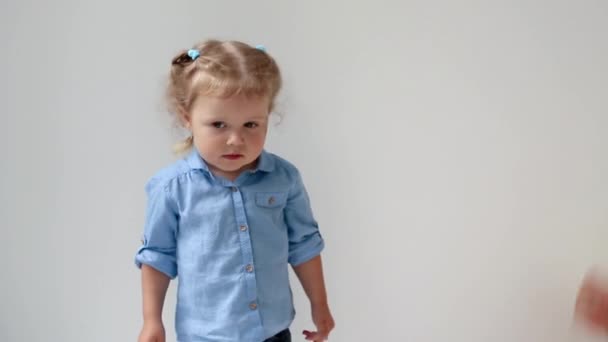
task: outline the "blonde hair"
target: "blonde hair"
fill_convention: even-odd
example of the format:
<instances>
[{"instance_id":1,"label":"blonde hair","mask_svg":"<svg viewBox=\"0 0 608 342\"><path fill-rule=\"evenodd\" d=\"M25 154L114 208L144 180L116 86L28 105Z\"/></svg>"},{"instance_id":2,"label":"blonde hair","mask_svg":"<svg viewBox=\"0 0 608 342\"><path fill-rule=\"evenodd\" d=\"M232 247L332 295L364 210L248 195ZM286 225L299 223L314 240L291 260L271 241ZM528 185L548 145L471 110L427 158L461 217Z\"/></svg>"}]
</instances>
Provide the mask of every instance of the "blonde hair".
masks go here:
<instances>
[{"instance_id":1,"label":"blonde hair","mask_svg":"<svg viewBox=\"0 0 608 342\"><path fill-rule=\"evenodd\" d=\"M269 113L273 110L276 97L281 87L282 82L280 70L274 59L262 48L256 48L242 42L234 41L207 40L192 47L200 54L195 58L190 57L187 50L183 50L173 58L166 92L168 109L171 114L175 116L177 126L182 126L183 122L180 118L180 113L188 113L191 107L198 96L228 97L241 94L250 97L265 97L269 99ZM188 138L174 145L174 151L178 154L183 153L191 149L193 145L193 137Z\"/></svg>"}]
</instances>

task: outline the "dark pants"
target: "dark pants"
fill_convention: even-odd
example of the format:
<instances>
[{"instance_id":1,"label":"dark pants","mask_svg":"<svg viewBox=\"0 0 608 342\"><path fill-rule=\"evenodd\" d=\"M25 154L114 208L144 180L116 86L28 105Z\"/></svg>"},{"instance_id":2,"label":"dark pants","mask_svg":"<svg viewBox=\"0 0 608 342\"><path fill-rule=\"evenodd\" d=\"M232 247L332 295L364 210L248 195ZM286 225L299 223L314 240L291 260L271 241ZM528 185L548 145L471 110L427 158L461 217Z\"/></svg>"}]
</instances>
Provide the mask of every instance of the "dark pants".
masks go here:
<instances>
[{"instance_id":1,"label":"dark pants","mask_svg":"<svg viewBox=\"0 0 608 342\"><path fill-rule=\"evenodd\" d=\"M285 329L274 336L267 339L263 342L291 342L291 334L289 329Z\"/></svg>"}]
</instances>

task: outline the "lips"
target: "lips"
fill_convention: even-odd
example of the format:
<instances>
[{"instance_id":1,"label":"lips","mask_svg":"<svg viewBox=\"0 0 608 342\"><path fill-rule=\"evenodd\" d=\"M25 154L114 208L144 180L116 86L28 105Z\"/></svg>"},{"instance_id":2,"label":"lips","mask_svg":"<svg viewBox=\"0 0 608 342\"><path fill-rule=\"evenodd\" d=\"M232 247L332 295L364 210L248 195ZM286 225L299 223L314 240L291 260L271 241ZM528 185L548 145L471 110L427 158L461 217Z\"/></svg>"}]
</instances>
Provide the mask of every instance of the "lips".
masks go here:
<instances>
[{"instance_id":1,"label":"lips","mask_svg":"<svg viewBox=\"0 0 608 342\"><path fill-rule=\"evenodd\" d=\"M223 157L230 160L234 160L242 158L244 156L241 154L226 154L228 155L223 155Z\"/></svg>"}]
</instances>

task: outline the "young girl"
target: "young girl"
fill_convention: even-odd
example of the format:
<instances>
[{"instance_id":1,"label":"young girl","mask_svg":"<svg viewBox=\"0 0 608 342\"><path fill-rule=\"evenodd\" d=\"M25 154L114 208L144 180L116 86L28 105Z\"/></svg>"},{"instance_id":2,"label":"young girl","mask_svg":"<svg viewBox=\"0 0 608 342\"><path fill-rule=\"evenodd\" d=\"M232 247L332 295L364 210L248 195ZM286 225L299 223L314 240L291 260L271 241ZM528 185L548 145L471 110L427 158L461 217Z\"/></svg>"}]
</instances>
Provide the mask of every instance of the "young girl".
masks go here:
<instances>
[{"instance_id":1,"label":"young girl","mask_svg":"<svg viewBox=\"0 0 608 342\"><path fill-rule=\"evenodd\" d=\"M311 303L312 318L318 330L302 332L307 340L324 342L335 325L327 301L320 256L324 243L311 209L308 196L297 168L285 160L264 150L269 116L281 84L280 71L273 58L260 46L254 48L241 42L209 40L173 58L167 94L171 110L181 125L192 134L178 146L181 152L188 152L185 157L160 171L147 182L146 189L148 200L143 240L134 260L142 272L143 308L144 323L139 338L139 342L166 341L161 314L168 282L179 275L175 324L178 342L234 342L291 341L289 327L295 316L288 274L288 263L292 266Z\"/></svg>"}]
</instances>

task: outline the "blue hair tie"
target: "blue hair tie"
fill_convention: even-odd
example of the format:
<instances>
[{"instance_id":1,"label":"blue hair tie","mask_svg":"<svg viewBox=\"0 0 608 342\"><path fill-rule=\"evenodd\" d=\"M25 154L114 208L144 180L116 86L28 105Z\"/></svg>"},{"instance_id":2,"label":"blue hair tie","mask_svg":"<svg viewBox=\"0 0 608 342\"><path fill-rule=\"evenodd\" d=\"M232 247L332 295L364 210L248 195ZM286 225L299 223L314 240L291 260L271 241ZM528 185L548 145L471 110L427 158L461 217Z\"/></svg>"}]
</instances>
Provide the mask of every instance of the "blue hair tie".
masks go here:
<instances>
[{"instance_id":1,"label":"blue hair tie","mask_svg":"<svg viewBox=\"0 0 608 342\"><path fill-rule=\"evenodd\" d=\"M266 52L266 49L264 45L256 45L256 47L255 48L261 51Z\"/></svg>"},{"instance_id":2,"label":"blue hair tie","mask_svg":"<svg viewBox=\"0 0 608 342\"><path fill-rule=\"evenodd\" d=\"M200 52L198 50L194 49L189 49L187 53L189 57L193 60L195 60L200 56Z\"/></svg>"}]
</instances>

